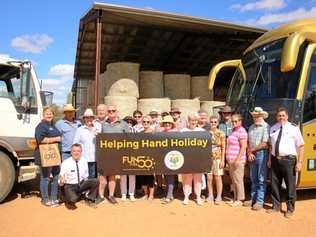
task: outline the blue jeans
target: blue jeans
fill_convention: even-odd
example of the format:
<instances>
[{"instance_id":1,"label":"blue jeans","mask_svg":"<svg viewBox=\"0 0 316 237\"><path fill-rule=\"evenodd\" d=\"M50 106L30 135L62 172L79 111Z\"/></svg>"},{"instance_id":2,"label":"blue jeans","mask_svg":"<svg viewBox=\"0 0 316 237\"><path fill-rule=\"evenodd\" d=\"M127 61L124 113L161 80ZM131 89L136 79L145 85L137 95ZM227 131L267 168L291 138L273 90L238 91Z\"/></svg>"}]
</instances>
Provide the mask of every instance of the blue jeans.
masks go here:
<instances>
[{"instance_id":1,"label":"blue jeans","mask_svg":"<svg viewBox=\"0 0 316 237\"><path fill-rule=\"evenodd\" d=\"M88 168L89 178L96 178L97 176L97 169L96 162L88 162Z\"/></svg>"},{"instance_id":2,"label":"blue jeans","mask_svg":"<svg viewBox=\"0 0 316 237\"><path fill-rule=\"evenodd\" d=\"M51 185L51 193L50 198L52 201L56 201L57 200L58 188L58 176L60 171L60 167L59 166L56 166L52 167L40 167L40 190L43 202L47 202L49 201L49 197L48 190L49 182ZM52 173L52 180L50 180L50 176Z\"/></svg>"},{"instance_id":3,"label":"blue jeans","mask_svg":"<svg viewBox=\"0 0 316 237\"><path fill-rule=\"evenodd\" d=\"M166 175L167 183L168 187L167 194L167 198L172 199L173 199L173 193L174 189L175 177L177 176L173 175Z\"/></svg>"},{"instance_id":4,"label":"blue jeans","mask_svg":"<svg viewBox=\"0 0 316 237\"><path fill-rule=\"evenodd\" d=\"M267 152L266 150L262 150L257 152L255 156L255 160L250 163L250 176L252 184L251 185L251 199L253 204L256 203L260 205L263 205L266 188L267 166Z\"/></svg>"}]
</instances>

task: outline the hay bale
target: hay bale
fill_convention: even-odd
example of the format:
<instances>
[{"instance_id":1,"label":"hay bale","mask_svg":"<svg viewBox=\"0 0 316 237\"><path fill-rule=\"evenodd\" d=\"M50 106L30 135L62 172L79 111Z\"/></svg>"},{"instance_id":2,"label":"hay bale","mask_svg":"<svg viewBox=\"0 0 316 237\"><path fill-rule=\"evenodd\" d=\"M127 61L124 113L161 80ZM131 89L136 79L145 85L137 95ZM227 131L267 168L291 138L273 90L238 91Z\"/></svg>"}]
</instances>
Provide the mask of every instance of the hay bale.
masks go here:
<instances>
[{"instance_id":1,"label":"hay bale","mask_svg":"<svg viewBox=\"0 0 316 237\"><path fill-rule=\"evenodd\" d=\"M171 102L169 98L148 98L146 99L139 99L138 102L138 110L139 110L145 115L149 114L149 112L153 109L157 110L160 115L163 112L169 112L171 107Z\"/></svg>"},{"instance_id":2,"label":"hay bale","mask_svg":"<svg viewBox=\"0 0 316 237\"><path fill-rule=\"evenodd\" d=\"M208 117L212 115L214 115L219 116L218 111L219 113L219 108L216 107L220 106L224 106L225 104L225 102L221 101L201 101L201 110L202 110L206 111L207 115L208 115Z\"/></svg>"},{"instance_id":3,"label":"hay bale","mask_svg":"<svg viewBox=\"0 0 316 237\"><path fill-rule=\"evenodd\" d=\"M195 76L191 77L191 98L194 98L199 97L201 101L202 100L209 101L213 100L213 91L208 90L208 76Z\"/></svg>"},{"instance_id":4,"label":"hay bale","mask_svg":"<svg viewBox=\"0 0 316 237\"><path fill-rule=\"evenodd\" d=\"M105 75L106 79L105 88L105 94L108 96L130 96L139 97L138 85L139 79L139 64L135 63L123 62L119 62L115 63L111 63L107 65L107 69Z\"/></svg>"},{"instance_id":5,"label":"hay bale","mask_svg":"<svg viewBox=\"0 0 316 237\"><path fill-rule=\"evenodd\" d=\"M181 113L181 117L184 119L187 119L188 115L192 113L197 113L200 109L200 100L197 98L193 99L182 99L172 100L171 103L171 107L175 107L180 109Z\"/></svg>"},{"instance_id":6,"label":"hay bale","mask_svg":"<svg viewBox=\"0 0 316 237\"><path fill-rule=\"evenodd\" d=\"M164 77L164 88L165 96L170 98L171 99L189 99L190 97L190 79L191 79L190 75L186 74L165 74Z\"/></svg>"},{"instance_id":7,"label":"hay bale","mask_svg":"<svg viewBox=\"0 0 316 237\"><path fill-rule=\"evenodd\" d=\"M159 71L141 71L139 75L139 88L140 98L161 98L164 96L163 81L163 72Z\"/></svg>"},{"instance_id":8,"label":"hay bale","mask_svg":"<svg viewBox=\"0 0 316 237\"><path fill-rule=\"evenodd\" d=\"M116 106L118 111L118 114L120 118L124 118L126 116L132 116L133 112L137 109L137 98L132 96L105 96L104 98L104 102L107 106L112 105Z\"/></svg>"}]
</instances>

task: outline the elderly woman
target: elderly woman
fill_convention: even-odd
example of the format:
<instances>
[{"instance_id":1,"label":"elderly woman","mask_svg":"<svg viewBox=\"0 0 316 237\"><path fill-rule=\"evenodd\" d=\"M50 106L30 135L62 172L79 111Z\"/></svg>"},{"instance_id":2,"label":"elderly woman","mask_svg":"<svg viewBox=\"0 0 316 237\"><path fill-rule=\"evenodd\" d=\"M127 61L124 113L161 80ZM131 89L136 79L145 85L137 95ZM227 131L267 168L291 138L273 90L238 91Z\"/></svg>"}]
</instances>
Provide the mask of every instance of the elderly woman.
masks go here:
<instances>
[{"instance_id":1,"label":"elderly woman","mask_svg":"<svg viewBox=\"0 0 316 237\"><path fill-rule=\"evenodd\" d=\"M154 184L155 182L154 175L144 175L140 176L142 188L145 195L144 195L143 199L145 199L151 201L154 199ZM155 131L151 128L151 117L149 116L145 116L142 120L143 131L141 132L146 133L151 133Z\"/></svg>"},{"instance_id":2,"label":"elderly woman","mask_svg":"<svg viewBox=\"0 0 316 237\"><path fill-rule=\"evenodd\" d=\"M53 120L54 114L52 109L46 106L43 110L43 119L37 126L35 130L35 137L37 144L34 155L35 159L35 163L40 166L40 190L42 198L42 204L46 206L51 206L53 207L58 205L57 195L58 193L58 177L60 170L60 166L46 167L42 167L41 164L40 154L39 147L40 144L45 144L60 143L61 139L61 134L59 130L54 126ZM49 195L48 189L49 183L51 183L50 194L50 200ZM50 178L52 175L52 179Z\"/></svg>"},{"instance_id":3,"label":"elderly woman","mask_svg":"<svg viewBox=\"0 0 316 237\"><path fill-rule=\"evenodd\" d=\"M242 125L242 118L240 114L234 114L232 117L232 123L233 127L232 132L227 138L226 157L229 168L230 176L231 177L234 196L234 199L227 203L232 207L241 206L244 199L245 199L244 186L243 177L244 179L244 169L246 161L246 157L247 141L248 137L247 133L245 129Z\"/></svg>"},{"instance_id":4,"label":"elderly woman","mask_svg":"<svg viewBox=\"0 0 316 237\"><path fill-rule=\"evenodd\" d=\"M134 129L136 132L140 132L143 131L142 121L143 115L141 111L137 110L136 109L133 113L133 118L136 120L136 124L134 125Z\"/></svg>"},{"instance_id":5,"label":"elderly woman","mask_svg":"<svg viewBox=\"0 0 316 237\"><path fill-rule=\"evenodd\" d=\"M189 203L189 197L192 192L192 180L194 183L194 189L196 196L196 201L198 205L202 205L201 193L202 181L202 173L197 173L193 174L182 174L182 181L183 185L184 199L183 204L186 205ZM191 114L188 116L188 120L187 127L180 130L182 132L189 132L206 131L202 128L198 127L199 118L199 114Z\"/></svg>"},{"instance_id":6,"label":"elderly woman","mask_svg":"<svg viewBox=\"0 0 316 237\"><path fill-rule=\"evenodd\" d=\"M174 200L173 192L174 190L175 177L177 176L173 175L166 175L168 189L166 198L164 198L162 202L163 204L167 204ZM161 131L164 132L175 132L177 131L176 126L176 122L175 124L173 117L170 115L168 115L164 117L164 118L161 122Z\"/></svg>"},{"instance_id":7,"label":"elderly woman","mask_svg":"<svg viewBox=\"0 0 316 237\"><path fill-rule=\"evenodd\" d=\"M96 138L97 130L94 126L93 122L95 117L92 110L90 109L86 109L83 116L84 125L78 128L75 135L74 139L73 144L80 144L82 147L82 157L83 157L88 161L89 178L96 178L97 176L97 170L95 152L95 142Z\"/></svg>"},{"instance_id":8,"label":"elderly woman","mask_svg":"<svg viewBox=\"0 0 316 237\"><path fill-rule=\"evenodd\" d=\"M224 173L223 169L225 164L225 159L226 139L225 134L219 129L218 128L219 122L219 118L216 116L211 116L209 121L210 121L210 132L212 139L212 160L213 158L212 168L211 172L207 175L208 192L208 196L207 201L212 202L214 201L213 188L213 177L215 178L215 182L216 186L217 196L215 200L215 205L219 205L222 200L222 191L223 187L222 180L222 176Z\"/></svg>"}]
</instances>

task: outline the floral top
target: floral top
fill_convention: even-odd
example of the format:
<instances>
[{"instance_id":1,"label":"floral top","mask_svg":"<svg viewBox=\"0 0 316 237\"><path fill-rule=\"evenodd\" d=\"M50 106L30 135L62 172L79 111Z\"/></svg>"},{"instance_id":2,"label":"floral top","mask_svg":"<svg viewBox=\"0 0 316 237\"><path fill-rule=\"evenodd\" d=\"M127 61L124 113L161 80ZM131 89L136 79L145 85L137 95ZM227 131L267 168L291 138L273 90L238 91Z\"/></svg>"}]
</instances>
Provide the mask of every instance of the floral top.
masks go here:
<instances>
[{"instance_id":1,"label":"floral top","mask_svg":"<svg viewBox=\"0 0 316 237\"><path fill-rule=\"evenodd\" d=\"M212 158L215 159L222 159L222 150L225 143L226 138L224 132L220 131L222 130L217 129L215 132L211 131L210 132L210 133L212 137Z\"/></svg>"}]
</instances>

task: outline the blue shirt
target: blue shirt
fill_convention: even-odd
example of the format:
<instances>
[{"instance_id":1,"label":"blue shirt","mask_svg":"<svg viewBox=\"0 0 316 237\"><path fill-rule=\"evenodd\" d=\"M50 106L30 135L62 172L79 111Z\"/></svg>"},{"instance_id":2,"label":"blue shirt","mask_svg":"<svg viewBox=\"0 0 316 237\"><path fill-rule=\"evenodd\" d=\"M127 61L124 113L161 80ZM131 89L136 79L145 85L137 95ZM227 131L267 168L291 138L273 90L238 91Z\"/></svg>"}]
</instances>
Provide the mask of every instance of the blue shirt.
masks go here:
<instances>
[{"instance_id":1,"label":"blue shirt","mask_svg":"<svg viewBox=\"0 0 316 237\"><path fill-rule=\"evenodd\" d=\"M49 123L45 121L41 121L37 126L35 129L35 137L37 144L37 146L34 152L35 163L38 165L40 165L40 154L38 145L41 144L44 139L45 138L61 136L61 134L59 130L57 129L53 123Z\"/></svg>"},{"instance_id":2,"label":"blue shirt","mask_svg":"<svg viewBox=\"0 0 316 237\"><path fill-rule=\"evenodd\" d=\"M80 121L78 120L74 120L72 123L66 120L67 119L62 119L58 121L57 121L55 125L57 129L61 132L62 140L62 152L70 152L71 150L71 146L73 143L73 142L77 128L78 128L82 125Z\"/></svg>"},{"instance_id":3,"label":"blue shirt","mask_svg":"<svg viewBox=\"0 0 316 237\"><path fill-rule=\"evenodd\" d=\"M219 129L224 132L224 133L226 137L226 138L231 135L232 131L232 123L230 122L221 122L219 125Z\"/></svg>"}]
</instances>

